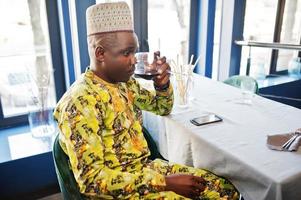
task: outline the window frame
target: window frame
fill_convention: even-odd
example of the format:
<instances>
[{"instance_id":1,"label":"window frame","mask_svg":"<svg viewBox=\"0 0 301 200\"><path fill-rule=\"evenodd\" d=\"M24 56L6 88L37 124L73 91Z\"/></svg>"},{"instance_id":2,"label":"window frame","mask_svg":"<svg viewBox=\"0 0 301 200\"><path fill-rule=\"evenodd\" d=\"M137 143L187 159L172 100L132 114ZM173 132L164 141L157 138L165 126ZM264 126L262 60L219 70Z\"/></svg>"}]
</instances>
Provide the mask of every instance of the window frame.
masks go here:
<instances>
[{"instance_id":1,"label":"window frame","mask_svg":"<svg viewBox=\"0 0 301 200\"><path fill-rule=\"evenodd\" d=\"M276 12L276 18L274 28L273 41L274 43L278 42L278 43L280 42L282 25L283 25L284 9L285 11L286 0L278 0ZM279 75L283 74L287 74L288 70L281 70L277 71L277 66L279 51L278 49L272 49L270 61L269 74L269 75L273 74L277 74ZM299 51L298 56L299 57L301 58L301 51ZM299 44L301 45L301 34L300 36L300 40Z\"/></svg>"},{"instance_id":2,"label":"window frame","mask_svg":"<svg viewBox=\"0 0 301 200\"><path fill-rule=\"evenodd\" d=\"M54 67L54 78L55 86L56 100L60 99L66 90L65 77L63 57L61 43L61 38L59 21L58 6L58 1L49 0L45 0L48 25L50 45L52 64ZM3 114L3 109L0 98L0 129L15 126L28 124L28 114L21 115L5 118Z\"/></svg>"},{"instance_id":3,"label":"window frame","mask_svg":"<svg viewBox=\"0 0 301 200\"><path fill-rule=\"evenodd\" d=\"M133 13L134 29L139 41L139 50L137 51L143 52L147 52L149 51L148 34L148 0L133 0Z\"/></svg>"},{"instance_id":4,"label":"window frame","mask_svg":"<svg viewBox=\"0 0 301 200\"><path fill-rule=\"evenodd\" d=\"M285 0L278 0L276 12L276 18L274 27L273 42L280 42L281 34L281 30L283 22L283 18L285 6ZM273 74L277 73L277 65L279 50L273 49L272 50L271 54L270 63L269 74Z\"/></svg>"}]
</instances>

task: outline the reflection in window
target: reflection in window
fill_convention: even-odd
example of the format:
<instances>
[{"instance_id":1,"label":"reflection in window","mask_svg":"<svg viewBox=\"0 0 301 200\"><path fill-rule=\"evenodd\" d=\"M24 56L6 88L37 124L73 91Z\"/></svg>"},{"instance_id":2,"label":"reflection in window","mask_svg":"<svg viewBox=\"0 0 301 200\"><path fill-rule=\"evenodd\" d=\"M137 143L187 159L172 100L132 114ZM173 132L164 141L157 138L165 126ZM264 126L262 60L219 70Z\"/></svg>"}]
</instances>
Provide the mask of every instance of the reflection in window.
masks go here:
<instances>
[{"instance_id":1,"label":"reflection in window","mask_svg":"<svg viewBox=\"0 0 301 200\"><path fill-rule=\"evenodd\" d=\"M38 108L39 100L46 97L42 97L40 92L43 87L43 95L47 95L47 107L53 107L56 101L52 66L50 56L50 52L49 37L47 27L47 18L45 5L45 1L35 0L22 1L16 0L6 1L8 0L0 0L0 24L1 28L0 37L0 91L2 108L4 117L17 116Z\"/></svg>"},{"instance_id":2,"label":"reflection in window","mask_svg":"<svg viewBox=\"0 0 301 200\"><path fill-rule=\"evenodd\" d=\"M273 0L247 0L246 2L245 19L243 36L245 40L252 40L264 42L273 42L274 27L275 23L277 7L277 1ZM268 72L269 70L271 54L271 49L259 48L254 48L254 46L251 50L251 69L250 74L253 74L255 70L253 66L256 66L261 64L265 64L265 71ZM249 47L243 47L241 57L241 73L244 74L246 73L246 68L249 51Z\"/></svg>"},{"instance_id":3,"label":"reflection in window","mask_svg":"<svg viewBox=\"0 0 301 200\"><path fill-rule=\"evenodd\" d=\"M184 0L148 0L148 36L150 52L160 50L162 55L166 56L169 59L176 59L178 53L183 62L187 63L188 52L189 24L190 1Z\"/></svg>"},{"instance_id":4,"label":"reflection in window","mask_svg":"<svg viewBox=\"0 0 301 200\"><path fill-rule=\"evenodd\" d=\"M300 44L301 34L301 0L287 0L289 1L281 0L276 1L274 0L246 0L246 8L244 28L244 40L253 40L261 42L287 43L294 44ZM265 74L282 71L287 69L290 61L298 56L298 52L293 50L273 50L273 58L272 55L272 49L252 47L251 50L251 75L256 73L256 66L265 65ZM241 74L245 74L246 63L249 52L249 47L242 47L241 68ZM281 6L278 10L277 5Z\"/></svg>"},{"instance_id":5,"label":"reflection in window","mask_svg":"<svg viewBox=\"0 0 301 200\"><path fill-rule=\"evenodd\" d=\"M290 0L285 2L283 21L281 32L281 37L280 42L283 43L300 44L301 30L301 0ZM289 61L298 56L298 51L286 50L279 50L278 58L277 63L277 71L279 71L287 69Z\"/></svg>"}]
</instances>

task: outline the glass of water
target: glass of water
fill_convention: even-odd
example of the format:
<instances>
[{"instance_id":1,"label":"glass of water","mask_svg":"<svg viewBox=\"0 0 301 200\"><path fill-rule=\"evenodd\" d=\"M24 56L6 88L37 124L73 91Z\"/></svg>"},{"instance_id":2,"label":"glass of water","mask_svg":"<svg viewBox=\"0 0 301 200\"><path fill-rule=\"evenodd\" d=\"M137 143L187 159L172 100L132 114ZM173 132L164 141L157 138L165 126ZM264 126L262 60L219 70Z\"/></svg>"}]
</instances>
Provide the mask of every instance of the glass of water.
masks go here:
<instances>
[{"instance_id":1,"label":"glass of water","mask_svg":"<svg viewBox=\"0 0 301 200\"><path fill-rule=\"evenodd\" d=\"M252 99L254 96L255 91L256 93L256 85L255 81L251 80L250 80L246 79L248 80L243 80L241 83L240 87L242 91L242 103L245 104L250 104L248 105L252 104Z\"/></svg>"}]
</instances>

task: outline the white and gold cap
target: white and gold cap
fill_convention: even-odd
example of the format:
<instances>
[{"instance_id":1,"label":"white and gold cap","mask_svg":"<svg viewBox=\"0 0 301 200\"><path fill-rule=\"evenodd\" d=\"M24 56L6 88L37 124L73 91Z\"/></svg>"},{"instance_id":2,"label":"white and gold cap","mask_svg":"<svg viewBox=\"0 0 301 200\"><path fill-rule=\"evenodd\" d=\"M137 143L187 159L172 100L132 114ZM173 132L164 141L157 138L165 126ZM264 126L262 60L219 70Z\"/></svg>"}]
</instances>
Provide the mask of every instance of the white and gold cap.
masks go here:
<instances>
[{"instance_id":1,"label":"white and gold cap","mask_svg":"<svg viewBox=\"0 0 301 200\"><path fill-rule=\"evenodd\" d=\"M102 3L94 5L89 7L86 12L87 34L88 36L91 35L102 33L115 32L124 31L128 31L132 32L134 31L130 8L129 7L127 3L123 2L117 2L113 3Z\"/></svg>"}]
</instances>

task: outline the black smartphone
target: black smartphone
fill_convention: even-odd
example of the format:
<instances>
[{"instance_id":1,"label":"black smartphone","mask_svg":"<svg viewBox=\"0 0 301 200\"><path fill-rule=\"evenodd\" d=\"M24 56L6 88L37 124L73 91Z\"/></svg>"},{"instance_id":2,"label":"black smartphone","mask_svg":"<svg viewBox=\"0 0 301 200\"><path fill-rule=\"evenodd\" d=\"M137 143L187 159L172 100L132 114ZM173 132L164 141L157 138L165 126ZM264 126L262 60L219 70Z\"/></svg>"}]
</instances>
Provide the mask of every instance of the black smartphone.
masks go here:
<instances>
[{"instance_id":1,"label":"black smartphone","mask_svg":"<svg viewBox=\"0 0 301 200\"><path fill-rule=\"evenodd\" d=\"M190 122L195 125L198 126L200 126L208 124L217 122L221 122L222 120L222 118L214 114L208 114L195 118L191 119Z\"/></svg>"}]
</instances>

